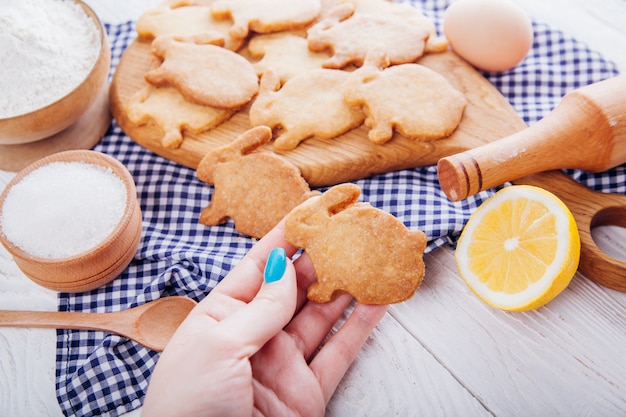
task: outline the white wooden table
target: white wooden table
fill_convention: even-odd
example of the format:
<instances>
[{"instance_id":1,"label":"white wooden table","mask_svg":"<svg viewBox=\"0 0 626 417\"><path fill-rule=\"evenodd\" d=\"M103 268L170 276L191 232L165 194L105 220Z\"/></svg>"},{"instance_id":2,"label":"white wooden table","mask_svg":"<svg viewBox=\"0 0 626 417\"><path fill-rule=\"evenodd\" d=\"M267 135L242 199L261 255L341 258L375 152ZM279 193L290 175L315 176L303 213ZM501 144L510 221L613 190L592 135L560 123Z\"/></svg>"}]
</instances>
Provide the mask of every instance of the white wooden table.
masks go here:
<instances>
[{"instance_id":1,"label":"white wooden table","mask_svg":"<svg viewBox=\"0 0 626 417\"><path fill-rule=\"evenodd\" d=\"M328 416L440 416L444 415L485 416L626 415L626 294L604 288L577 274L568 288L548 306L526 313L507 313L489 308L476 298L458 278L451 249L442 248L426 256L427 273L423 286L410 301L392 307L376 329L339 387L328 408ZM40 329L0 329L0 416L61 416L54 392L55 331ZM626 0L515 0L532 16L576 37L618 64L622 72L626 71ZM23 276L4 249L0 247L0 309L56 310L56 293L38 287ZM133 19L159 0L87 0L104 22L114 23ZM599 245L612 256L626 260L626 230L618 227L602 227L594 232ZM0 171L0 190L14 174Z\"/></svg>"}]
</instances>

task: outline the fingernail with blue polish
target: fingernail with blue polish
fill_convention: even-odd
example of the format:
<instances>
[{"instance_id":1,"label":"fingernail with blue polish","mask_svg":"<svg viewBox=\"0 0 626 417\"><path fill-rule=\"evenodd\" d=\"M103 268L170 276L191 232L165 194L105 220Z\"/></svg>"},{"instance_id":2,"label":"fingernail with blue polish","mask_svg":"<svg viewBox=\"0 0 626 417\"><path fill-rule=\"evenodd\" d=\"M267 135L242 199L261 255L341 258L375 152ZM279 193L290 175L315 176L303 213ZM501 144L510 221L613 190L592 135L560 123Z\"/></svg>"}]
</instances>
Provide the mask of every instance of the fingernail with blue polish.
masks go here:
<instances>
[{"instance_id":1,"label":"fingernail with blue polish","mask_svg":"<svg viewBox=\"0 0 626 417\"><path fill-rule=\"evenodd\" d=\"M264 273L264 283L270 283L278 281L283 277L286 267L286 253L284 249L279 247L272 250L269 255L265 268Z\"/></svg>"}]
</instances>

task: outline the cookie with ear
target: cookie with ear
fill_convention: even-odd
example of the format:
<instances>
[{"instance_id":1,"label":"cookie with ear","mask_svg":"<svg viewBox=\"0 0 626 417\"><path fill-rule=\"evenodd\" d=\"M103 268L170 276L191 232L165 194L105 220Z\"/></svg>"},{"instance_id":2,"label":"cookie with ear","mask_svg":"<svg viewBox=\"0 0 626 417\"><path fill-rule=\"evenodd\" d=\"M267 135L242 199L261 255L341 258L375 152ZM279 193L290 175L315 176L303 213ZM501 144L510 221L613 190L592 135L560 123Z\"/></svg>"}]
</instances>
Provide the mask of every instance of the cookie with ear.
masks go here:
<instances>
[{"instance_id":1,"label":"cookie with ear","mask_svg":"<svg viewBox=\"0 0 626 417\"><path fill-rule=\"evenodd\" d=\"M138 37L145 39L153 39L165 35L169 35L179 40L189 40L198 43L214 43L217 36L221 37L226 48L237 51L241 46L242 40L234 41L228 34L231 25L228 21L213 19L209 5L194 4L190 1L180 1L169 4L161 4L156 7L145 12L139 16L135 26Z\"/></svg>"},{"instance_id":2,"label":"cookie with ear","mask_svg":"<svg viewBox=\"0 0 626 417\"><path fill-rule=\"evenodd\" d=\"M369 128L368 137L373 143L382 144L392 139L394 129L407 138L418 140L435 140L447 137L453 133L461 122L468 101L464 94L451 85L445 77L425 66L415 63L410 63L390 66L390 62L383 48L374 48L368 54L364 65L352 72L344 84L343 97L348 104L362 107L366 115L365 124Z\"/></svg>"},{"instance_id":3,"label":"cookie with ear","mask_svg":"<svg viewBox=\"0 0 626 417\"><path fill-rule=\"evenodd\" d=\"M319 193L312 191L297 167L274 153L256 151L272 138L271 128L264 126L259 126L246 131L228 145L212 150L205 155L197 167L197 175L200 180L212 185L214 189L210 204L202 210L199 220L202 224L210 226L226 222L229 217L233 220L236 230L243 234L259 239L268 232L288 213L302 202Z\"/></svg>"},{"instance_id":4,"label":"cookie with ear","mask_svg":"<svg viewBox=\"0 0 626 417\"><path fill-rule=\"evenodd\" d=\"M318 199L307 202L297 207L287 215L285 225L285 239L293 245L303 248L310 258L317 276L317 282L311 285L307 292L307 298L312 301L322 303L330 301L339 293L349 293L359 302L365 304L389 304L404 301L412 297L421 284L425 270L422 256L426 246L426 237L423 232L410 230L394 216L367 203L357 203L361 189L353 184L340 184L329 189Z\"/></svg>"},{"instance_id":5,"label":"cookie with ear","mask_svg":"<svg viewBox=\"0 0 626 417\"><path fill-rule=\"evenodd\" d=\"M327 53L318 53L309 51L307 41L303 34L292 31L258 35L252 37L248 43L247 49L253 58L258 59L253 65L255 68L258 76L262 76L267 70L271 69L276 72L282 84L298 75L314 69L318 69L322 68L322 63L330 57Z\"/></svg>"},{"instance_id":6,"label":"cookie with ear","mask_svg":"<svg viewBox=\"0 0 626 417\"><path fill-rule=\"evenodd\" d=\"M311 27L308 31L308 44L311 51L319 52L328 50L332 50L332 57L323 64L325 68L341 69L351 64L359 66L363 63L368 52L375 47L383 47L392 65L404 63L414 62L425 53L427 41L431 35L430 28L427 24L418 23L403 14L391 13L382 8L380 12L373 13L361 12L350 1L338 5L322 20Z\"/></svg>"},{"instance_id":7,"label":"cookie with ear","mask_svg":"<svg viewBox=\"0 0 626 417\"><path fill-rule=\"evenodd\" d=\"M245 39L251 31L258 33L268 33L299 29L306 27L318 17L321 7L320 0L215 0L211 5L212 16L218 19L230 19L233 23L228 34L234 39Z\"/></svg>"},{"instance_id":8,"label":"cookie with ear","mask_svg":"<svg viewBox=\"0 0 626 417\"><path fill-rule=\"evenodd\" d=\"M289 80L281 87L279 78L271 68L262 75L259 94L250 107L249 114L251 126L266 125L272 128L278 128L274 148L280 151L287 151L296 148L300 142L310 138L332 139L362 124L365 116L360 106L350 106L344 99L342 90L344 82L348 79L349 73L345 71L319 68L300 74ZM315 91L315 95L310 94Z\"/></svg>"},{"instance_id":9,"label":"cookie with ear","mask_svg":"<svg viewBox=\"0 0 626 417\"><path fill-rule=\"evenodd\" d=\"M189 102L173 87L156 88L150 85L146 86L132 95L126 104L127 117L132 122L140 126L153 122L162 129L161 143L163 147L171 149L178 148L183 141L185 134L197 134L215 128L232 116L234 111L198 105Z\"/></svg>"},{"instance_id":10,"label":"cookie with ear","mask_svg":"<svg viewBox=\"0 0 626 417\"><path fill-rule=\"evenodd\" d=\"M209 43L199 43L180 41L170 36L161 36L152 41L151 48L152 54L161 61L158 67L147 72L145 78L147 82L157 87L171 86L175 88L191 103L225 109L237 110L252 100L258 92L258 77L252 64L242 56L231 50Z\"/></svg>"}]
</instances>

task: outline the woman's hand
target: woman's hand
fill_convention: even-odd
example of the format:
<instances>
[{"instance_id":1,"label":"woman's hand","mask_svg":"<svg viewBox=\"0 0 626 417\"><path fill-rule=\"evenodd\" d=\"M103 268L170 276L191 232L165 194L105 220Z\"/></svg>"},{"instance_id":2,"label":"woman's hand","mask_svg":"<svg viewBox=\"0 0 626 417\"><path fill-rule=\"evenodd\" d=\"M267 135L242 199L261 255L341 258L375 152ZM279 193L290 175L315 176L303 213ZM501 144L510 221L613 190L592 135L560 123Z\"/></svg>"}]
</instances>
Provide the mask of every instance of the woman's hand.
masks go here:
<instances>
[{"instance_id":1,"label":"woman's hand","mask_svg":"<svg viewBox=\"0 0 626 417\"><path fill-rule=\"evenodd\" d=\"M306 288L317 279L306 252L293 263L289 259L297 250L283 239L284 226L282 222L257 243L243 259L189 315L179 328L160 357L152 376L142 412L146 416L307 416L323 416L326 405L343 376L372 330L385 313L386 306L357 305L341 329L320 347L331 329L350 304L352 298L345 294L326 304L306 302Z\"/></svg>"}]
</instances>

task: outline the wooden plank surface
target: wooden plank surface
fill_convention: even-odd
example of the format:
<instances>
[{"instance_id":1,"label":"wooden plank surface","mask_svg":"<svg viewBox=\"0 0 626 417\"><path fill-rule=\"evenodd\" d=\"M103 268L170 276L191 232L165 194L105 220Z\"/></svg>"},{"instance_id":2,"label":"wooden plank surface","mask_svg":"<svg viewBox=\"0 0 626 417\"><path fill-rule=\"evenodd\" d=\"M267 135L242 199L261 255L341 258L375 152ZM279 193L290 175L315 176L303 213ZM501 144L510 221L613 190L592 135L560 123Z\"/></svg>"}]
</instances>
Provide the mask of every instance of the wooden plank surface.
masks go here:
<instances>
[{"instance_id":1,"label":"wooden plank surface","mask_svg":"<svg viewBox=\"0 0 626 417\"><path fill-rule=\"evenodd\" d=\"M458 278L451 248L442 248L425 257L427 276L421 289L410 302L391 307L340 385L327 410L327 416L460 416L625 415L626 359L622 353L626 342L626 294L604 288L578 274L564 293L546 307L527 313L507 313L493 310L478 301ZM54 372L55 332L51 330L0 329L0 415L61 415L54 397ZM626 3L622 0L550 0L515 0L536 18L571 34L618 63L622 71L626 71ZM54 293L39 288L20 274L4 252L0 250L0 308L54 309L56 299ZM87 0L105 22L115 23L133 18L158 0ZM626 230L617 226L594 231L594 237L612 256L626 258ZM13 174L0 172L0 184L6 185ZM140 415L138 409L126 417Z\"/></svg>"},{"instance_id":2,"label":"wooden plank surface","mask_svg":"<svg viewBox=\"0 0 626 417\"><path fill-rule=\"evenodd\" d=\"M392 313L383 318L366 343L353 365L351 370L342 381L327 408L327 416L411 416L416 415L480 417L491 415L478 398L457 380L455 375L440 363L437 357L400 323ZM419 326L419 320L415 320L415 324Z\"/></svg>"},{"instance_id":3,"label":"wooden plank surface","mask_svg":"<svg viewBox=\"0 0 626 417\"><path fill-rule=\"evenodd\" d=\"M600 415L620 415L626 407L624 360L620 353L626 341L625 299L623 295L600 287L578 274L565 292L543 308L527 313L509 313L492 309L478 300L456 276L456 271L449 257L427 257L427 271L435 269L438 273L431 274L414 299L391 308L390 314L430 352L444 365L446 369L494 415L505 416Z\"/></svg>"}]
</instances>

